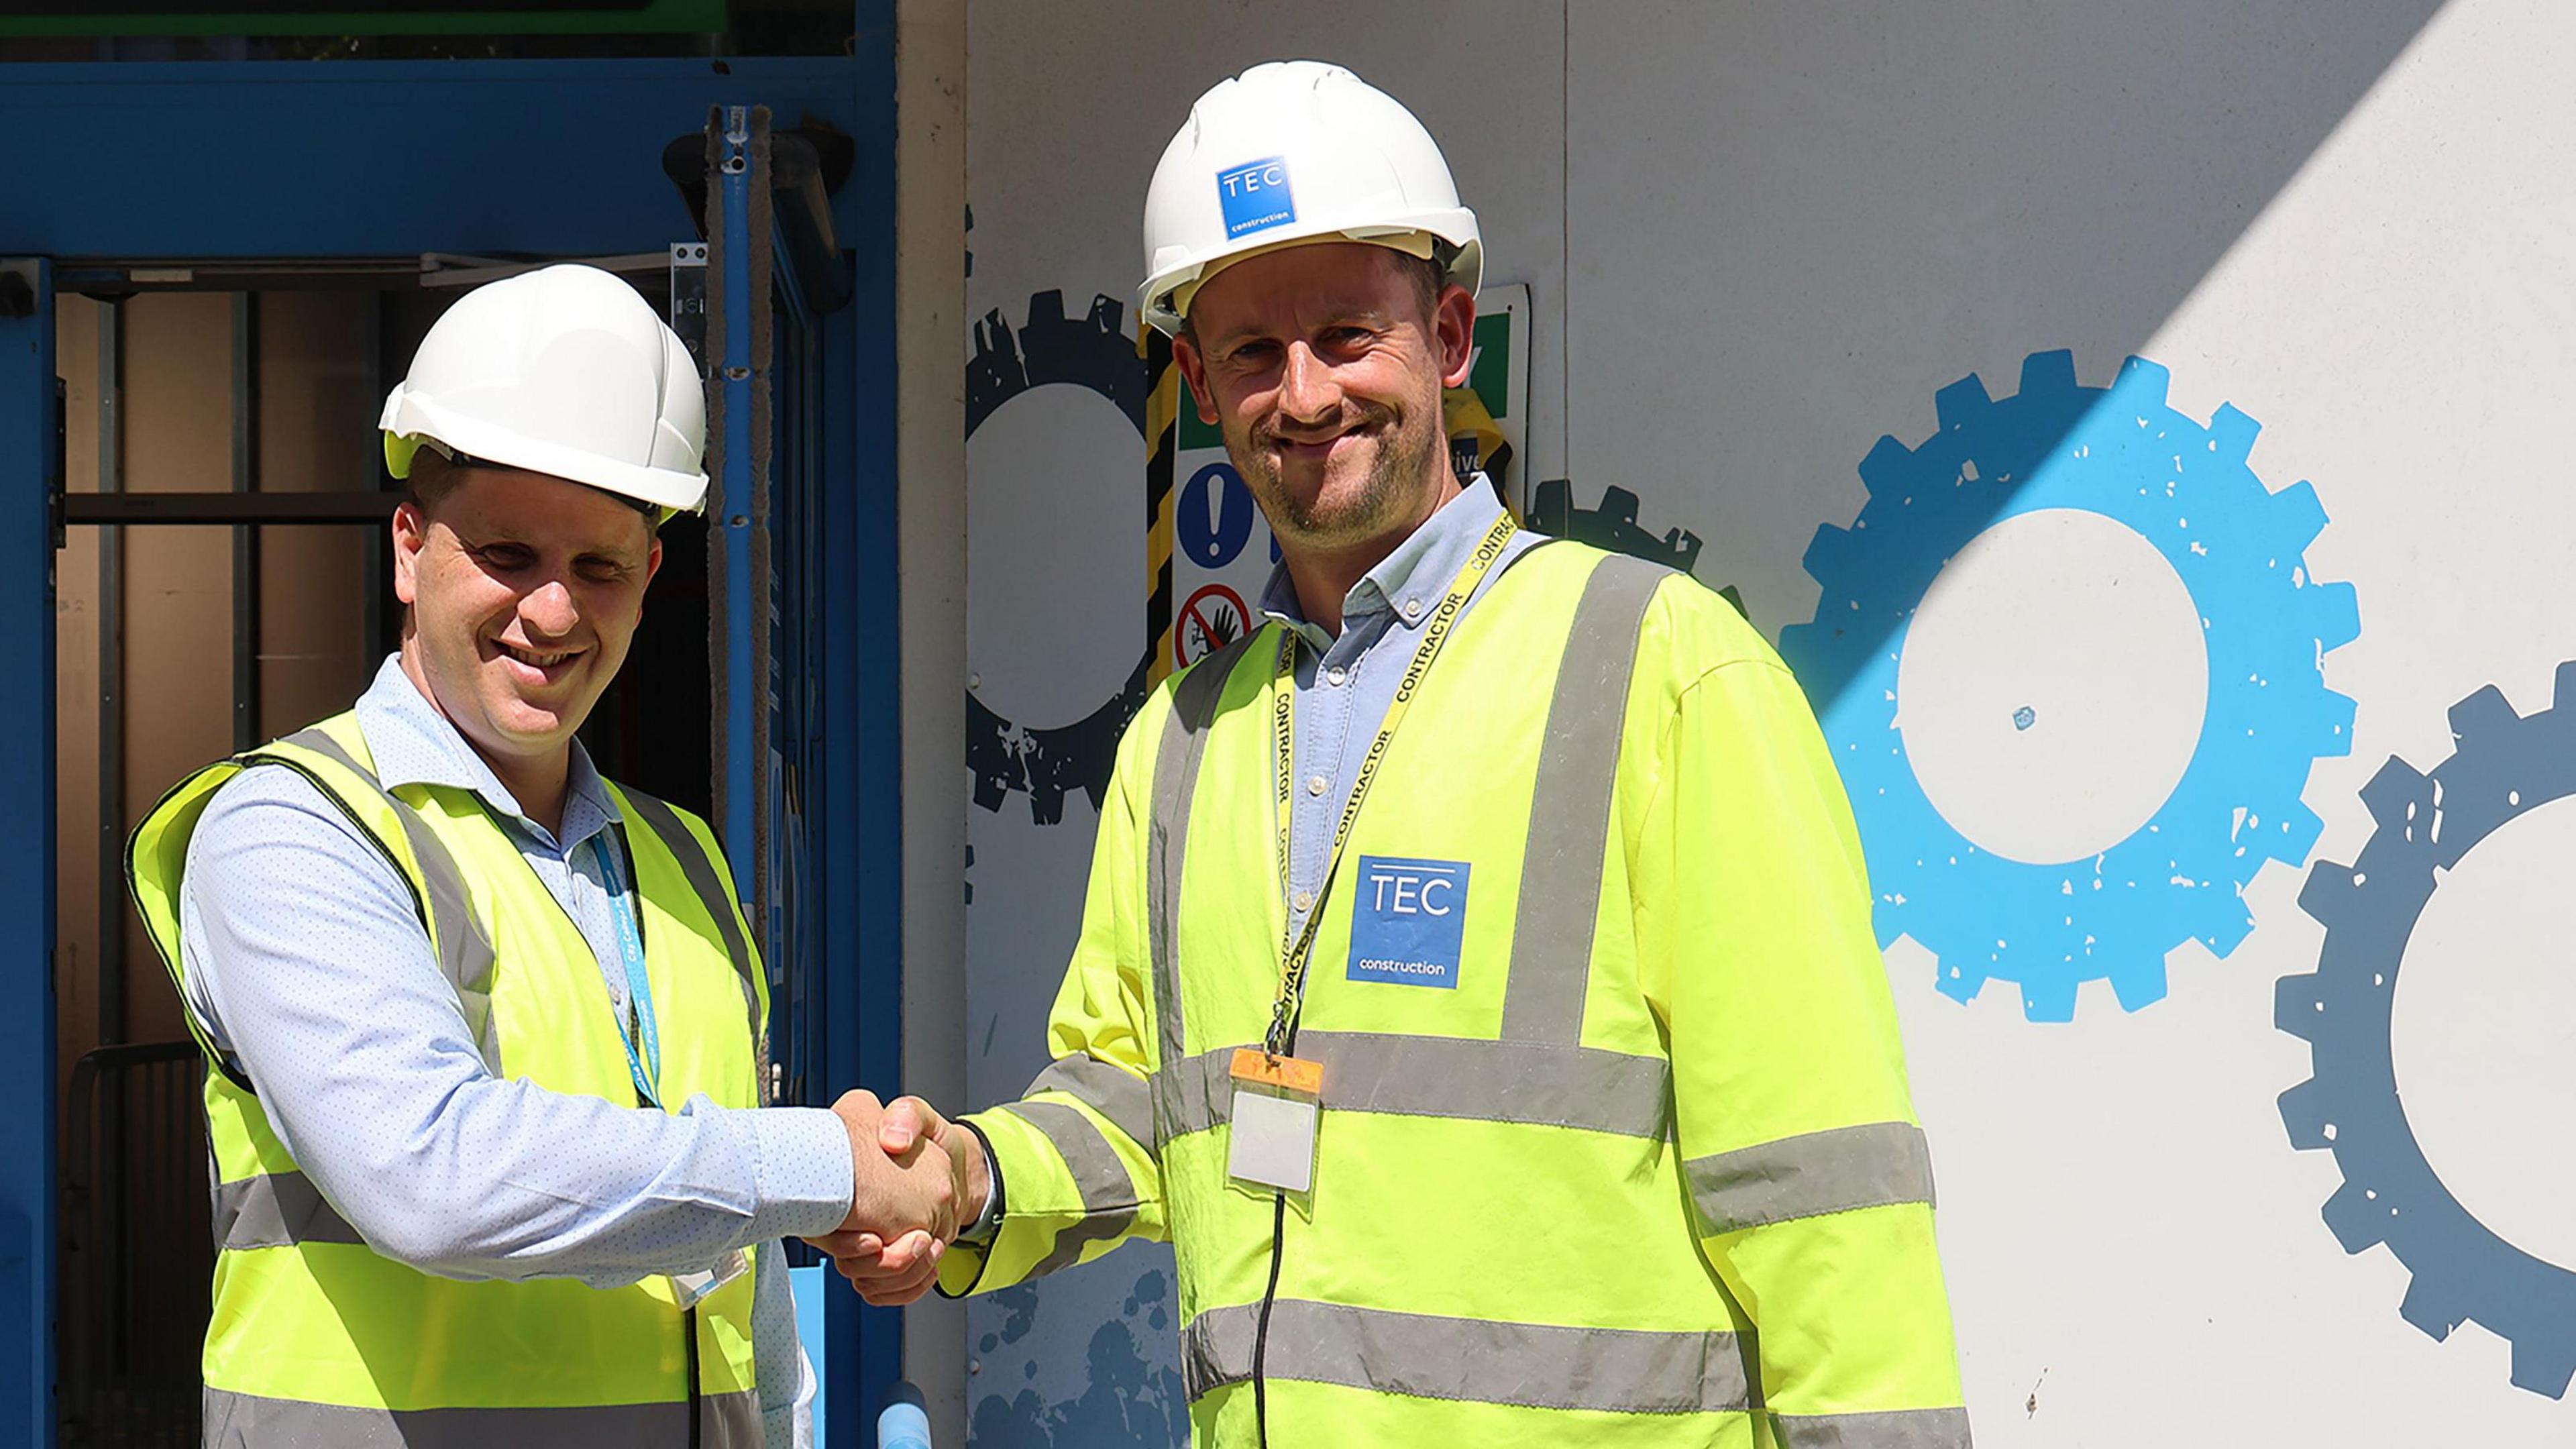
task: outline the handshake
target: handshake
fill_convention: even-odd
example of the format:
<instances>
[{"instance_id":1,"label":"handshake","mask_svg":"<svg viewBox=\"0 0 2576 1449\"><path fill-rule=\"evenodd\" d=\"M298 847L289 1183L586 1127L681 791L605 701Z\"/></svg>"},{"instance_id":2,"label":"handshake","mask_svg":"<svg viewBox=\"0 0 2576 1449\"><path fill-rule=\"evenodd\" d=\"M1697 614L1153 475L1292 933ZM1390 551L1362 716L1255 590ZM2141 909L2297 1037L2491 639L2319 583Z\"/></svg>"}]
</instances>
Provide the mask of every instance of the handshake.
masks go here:
<instances>
[{"instance_id":1,"label":"handshake","mask_svg":"<svg viewBox=\"0 0 2576 1449\"><path fill-rule=\"evenodd\" d=\"M831 1109L849 1133L855 1185L851 1211L837 1232L806 1240L833 1259L836 1269L873 1306L901 1306L917 1300L935 1283L938 1261L960 1231L982 1216L990 1191L983 1146L972 1130L949 1123L919 1098L902 1097L888 1107L867 1091L852 1091L839 1098Z\"/></svg>"}]
</instances>

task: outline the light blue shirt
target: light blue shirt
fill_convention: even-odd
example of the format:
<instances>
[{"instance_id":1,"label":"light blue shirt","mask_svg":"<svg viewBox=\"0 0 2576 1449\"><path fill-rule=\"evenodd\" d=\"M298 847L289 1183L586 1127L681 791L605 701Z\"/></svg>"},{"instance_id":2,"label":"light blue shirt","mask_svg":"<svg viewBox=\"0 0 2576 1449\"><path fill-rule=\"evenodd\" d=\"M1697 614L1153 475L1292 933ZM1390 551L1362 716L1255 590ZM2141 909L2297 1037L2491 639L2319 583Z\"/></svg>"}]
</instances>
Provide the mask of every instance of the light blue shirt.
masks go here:
<instances>
[{"instance_id":1,"label":"light blue shirt","mask_svg":"<svg viewBox=\"0 0 2576 1449\"><path fill-rule=\"evenodd\" d=\"M710 1267L736 1248L839 1229L854 1195L847 1133L833 1113L811 1108L720 1109L700 1095L670 1114L496 1078L481 1057L453 987L441 973L407 883L356 825L299 773L278 765L246 770L215 793L189 843L180 904L186 1007L256 1087L276 1133L329 1202L379 1251L426 1271L461 1280L568 1277L602 1287ZM560 835L529 819L497 776L389 657L357 706L357 720L384 785L427 783L475 792L591 946L622 1023L629 1014L624 958L594 847L620 818L584 749L574 742ZM751 1327L768 1443L807 1446L814 1375L799 1343L784 1254L762 1251Z\"/></svg>"},{"instance_id":2,"label":"light blue shirt","mask_svg":"<svg viewBox=\"0 0 2576 1449\"><path fill-rule=\"evenodd\" d=\"M1344 601L1341 633L1336 637L1306 618L1284 563L1275 567L1261 597L1262 612L1296 632L1301 642L1296 654L1287 937L1294 941L1317 902L1334 831L1369 745L1383 723L1426 624L1502 509L1481 473L1349 589ZM1461 621L1519 555L1545 538L1525 530L1514 535L1471 596Z\"/></svg>"}]
</instances>

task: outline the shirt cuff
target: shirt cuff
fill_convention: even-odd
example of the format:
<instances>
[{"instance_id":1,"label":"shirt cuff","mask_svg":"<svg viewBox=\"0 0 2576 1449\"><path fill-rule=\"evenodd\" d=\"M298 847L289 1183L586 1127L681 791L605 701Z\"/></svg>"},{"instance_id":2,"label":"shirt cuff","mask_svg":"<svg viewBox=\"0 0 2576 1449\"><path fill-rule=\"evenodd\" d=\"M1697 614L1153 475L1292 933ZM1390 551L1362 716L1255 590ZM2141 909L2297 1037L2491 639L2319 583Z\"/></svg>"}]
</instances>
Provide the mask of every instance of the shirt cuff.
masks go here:
<instances>
[{"instance_id":1,"label":"shirt cuff","mask_svg":"<svg viewBox=\"0 0 2576 1449\"><path fill-rule=\"evenodd\" d=\"M985 1166L987 1181L987 1198L980 1215L959 1234L958 1241L976 1247L987 1246L997 1234L1004 1214L1004 1188L1000 1168L989 1141L969 1124L960 1122L959 1126L975 1138Z\"/></svg>"},{"instance_id":2,"label":"shirt cuff","mask_svg":"<svg viewBox=\"0 0 2576 1449\"><path fill-rule=\"evenodd\" d=\"M837 1231L848 1217L854 1197L854 1173L849 1136L840 1118L825 1108L775 1107L748 1111L756 1157L755 1182L757 1196L750 1239L759 1242L781 1237L812 1238Z\"/></svg>"}]
</instances>

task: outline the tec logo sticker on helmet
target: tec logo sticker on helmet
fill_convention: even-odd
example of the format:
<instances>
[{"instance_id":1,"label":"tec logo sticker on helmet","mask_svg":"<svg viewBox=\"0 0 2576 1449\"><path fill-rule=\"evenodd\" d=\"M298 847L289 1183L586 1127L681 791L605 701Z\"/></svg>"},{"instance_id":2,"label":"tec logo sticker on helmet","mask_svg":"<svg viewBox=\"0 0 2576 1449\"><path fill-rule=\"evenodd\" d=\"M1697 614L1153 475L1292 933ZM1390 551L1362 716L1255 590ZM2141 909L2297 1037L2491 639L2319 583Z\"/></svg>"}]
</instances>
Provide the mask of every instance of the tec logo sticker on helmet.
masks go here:
<instances>
[{"instance_id":1,"label":"tec logo sticker on helmet","mask_svg":"<svg viewBox=\"0 0 2576 1449\"><path fill-rule=\"evenodd\" d=\"M1217 182L1227 237L1231 238L1296 221L1297 212L1284 158L1273 156L1218 173Z\"/></svg>"}]
</instances>

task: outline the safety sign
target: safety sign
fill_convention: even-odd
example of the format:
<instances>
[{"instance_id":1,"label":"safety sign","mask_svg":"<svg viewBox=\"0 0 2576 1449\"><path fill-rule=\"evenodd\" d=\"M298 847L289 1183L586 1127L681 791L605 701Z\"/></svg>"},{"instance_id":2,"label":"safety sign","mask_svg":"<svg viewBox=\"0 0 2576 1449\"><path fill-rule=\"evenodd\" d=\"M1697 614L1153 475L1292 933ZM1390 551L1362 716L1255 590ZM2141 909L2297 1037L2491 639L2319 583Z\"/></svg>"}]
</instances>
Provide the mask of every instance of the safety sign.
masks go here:
<instances>
[{"instance_id":1,"label":"safety sign","mask_svg":"<svg viewBox=\"0 0 2576 1449\"><path fill-rule=\"evenodd\" d=\"M1182 668L1242 637L1251 627L1249 613L1241 595L1225 584L1206 584L1197 589L1184 604L1174 635L1175 666Z\"/></svg>"}]
</instances>

